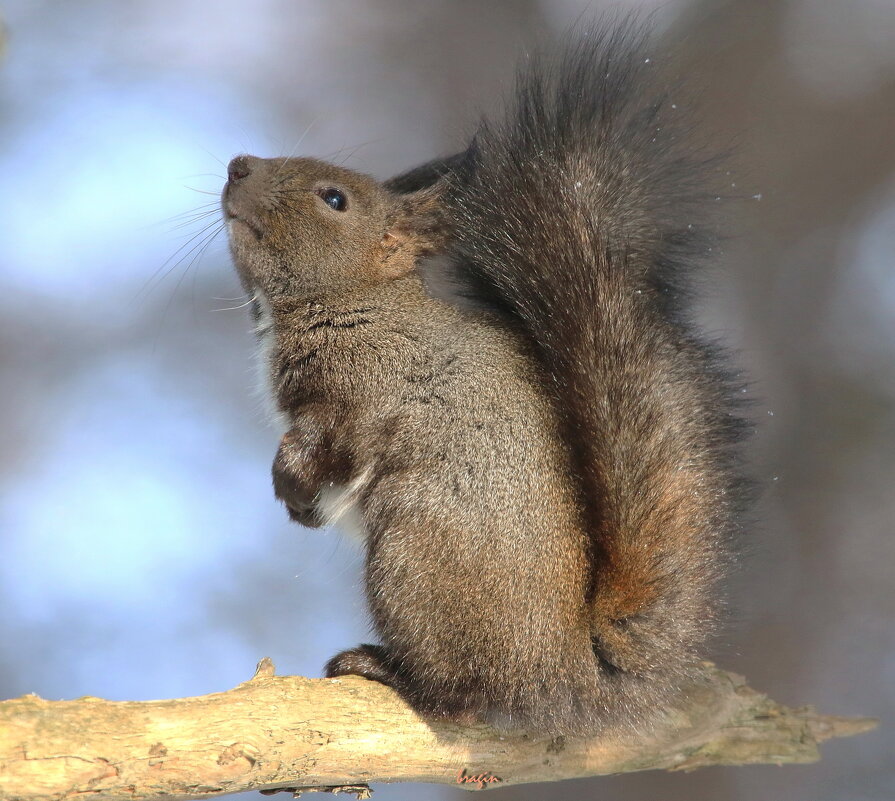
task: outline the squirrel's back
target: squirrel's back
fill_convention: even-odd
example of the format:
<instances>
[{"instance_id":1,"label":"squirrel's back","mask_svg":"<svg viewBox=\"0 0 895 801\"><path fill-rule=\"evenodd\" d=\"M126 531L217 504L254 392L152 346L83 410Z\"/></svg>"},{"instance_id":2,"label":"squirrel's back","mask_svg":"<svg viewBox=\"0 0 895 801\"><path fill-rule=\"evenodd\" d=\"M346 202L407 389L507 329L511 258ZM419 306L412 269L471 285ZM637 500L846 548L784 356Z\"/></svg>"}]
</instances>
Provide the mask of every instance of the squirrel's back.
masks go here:
<instances>
[{"instance_id":1,"label":"squirrel's back","mask_svg":"<svg viewBox=\"0 0 895 801\"><path fill-rule=\"evenodd\" d=\"M731 380L719 364L718 351L696 334L685 309L688 273L708 250L702 231L709 194L701 188L707 162L687 148L687 129L674 102L656 87L655 66L641 29L631 24L581 38L555 61L534 59L522 70L515 98L502 120L482 122L465 157L452 160L447 200L456 267L473 285L497 301L525 332L544 370L569 448L589 542L590 577L587 591L599 702L594 718L625 719L659 705L686 675L697 647L712 630L720 606L715 585L723 570L745 490L737 469L736 446L743 429Z\"/></svg>"}]
</instances>

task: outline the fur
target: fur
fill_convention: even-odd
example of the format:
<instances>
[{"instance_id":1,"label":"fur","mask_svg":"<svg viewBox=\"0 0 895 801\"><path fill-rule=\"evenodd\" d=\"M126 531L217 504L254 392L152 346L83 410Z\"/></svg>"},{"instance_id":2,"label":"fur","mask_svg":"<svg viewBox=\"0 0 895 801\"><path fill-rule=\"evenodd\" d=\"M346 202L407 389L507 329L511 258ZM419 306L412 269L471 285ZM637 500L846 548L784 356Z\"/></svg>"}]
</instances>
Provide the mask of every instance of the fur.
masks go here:
<instances>
[{"instance_id":1,"label":"fur","mask_svg":"<svg viewBox=\"0 0 895 801\"><path fill-rule=\"evenodd\" d=\"M630 25L581 39L556 60L534 59L523 69L514 101L500 119L483 121L467 149L383 183L312 159L233 159L224 198L234 260L247 290L267 298L273 324L270 369L276 403L291 425L274 463L274 490L298 522L320 526L332 512L333 488L352 487L350 499L366 538L366 590L378 644L349 649L329 661L327 676L356 673L391 685L424 714L558 735L590 735L613 726L646 730L670 703L718 616L717 580L723 572L743 495L735 446L743 428L719 350L703 341L687 318L687 274L705 254L699 181L704 165L681 148L684 130L654 84L642 33ZM476 304L456 304L428 292L419 267L434 255L435 270L450 269ZM334 189L346 202L335 210L323 200Z\"/></svg>"}]
</instances>

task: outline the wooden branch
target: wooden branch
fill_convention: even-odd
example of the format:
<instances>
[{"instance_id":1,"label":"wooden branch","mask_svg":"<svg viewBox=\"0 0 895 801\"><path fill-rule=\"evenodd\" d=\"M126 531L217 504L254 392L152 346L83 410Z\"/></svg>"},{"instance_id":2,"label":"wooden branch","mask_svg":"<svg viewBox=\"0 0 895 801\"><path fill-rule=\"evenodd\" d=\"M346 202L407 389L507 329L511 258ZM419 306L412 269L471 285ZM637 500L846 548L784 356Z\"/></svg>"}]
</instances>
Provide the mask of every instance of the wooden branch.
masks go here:
<instances>
[{"instance_id":1,"label":"wooden branch","mask_svg":"<svg viewBox=\"0 0 895 801\"><path fill-rule=\"evenodd\" d=\"M645 739L539 739L523 734L502 737L486 726L461 727L443 723L425 723L387 687L355 676L329 680L274 676L273 663L264 659L251 680L227 692L193 698L143 702L111 702L90 696L72 701L47 701L32 695L0 703L0 798L6 801L178 799L194 799L255 789L291 788L349 791L368 798L367 782L432 782L457 785L468 789L652 769L691 770L705 765L807 762L818 760L817 742L833 737L853 735L875 727L873 719L820 716L809 707L789 709L748 688L742 679L707 664L679 707L671 711L664 731Z\"/></svg>"}]
</instances>

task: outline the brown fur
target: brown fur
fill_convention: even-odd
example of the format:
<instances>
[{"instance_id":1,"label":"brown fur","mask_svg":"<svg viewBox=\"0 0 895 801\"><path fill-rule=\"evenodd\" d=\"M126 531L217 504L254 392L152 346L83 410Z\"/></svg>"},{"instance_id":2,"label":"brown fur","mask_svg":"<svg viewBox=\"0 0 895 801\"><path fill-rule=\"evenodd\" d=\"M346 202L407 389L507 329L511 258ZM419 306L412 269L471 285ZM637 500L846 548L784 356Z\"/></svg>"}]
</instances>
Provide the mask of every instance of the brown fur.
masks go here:
<instances>
[{"instance_id":1,"label":"brown fur","mask_svg":"<svg viewBox=\"0 0 895 801\"><path fill-rule=\"evenodd\" d=\"M360 514L366 537L366 592L381 645L346 650L328 663L327 676L355 672L392 685L423 712L559 734L591 734L608 725L645 725L675 691L715 616L715 584L738 495L730 448L736 432L728 387L711 351L692 334L673 296L688 251L674 193L676 164L664 143L643 149L656 120L638 106L637 38L629 31L571 51L557 66L537 65L522 82L517 104L498 125L484 124L469 150L381 184L354 172L310 159L233 159L223 201L235 263L247 290L255 296L261 334L273 338L269 367L274 395L290 427L274 463L275 490L295 519L310 526L325 523L323 496L337 485ZM494 311L465 309L430 296L416 267L432 253L448 257L467 291L493 302ZM348 198L345 211L333 210L315 190L336 187Z\"/></svg>"}]
</instances>

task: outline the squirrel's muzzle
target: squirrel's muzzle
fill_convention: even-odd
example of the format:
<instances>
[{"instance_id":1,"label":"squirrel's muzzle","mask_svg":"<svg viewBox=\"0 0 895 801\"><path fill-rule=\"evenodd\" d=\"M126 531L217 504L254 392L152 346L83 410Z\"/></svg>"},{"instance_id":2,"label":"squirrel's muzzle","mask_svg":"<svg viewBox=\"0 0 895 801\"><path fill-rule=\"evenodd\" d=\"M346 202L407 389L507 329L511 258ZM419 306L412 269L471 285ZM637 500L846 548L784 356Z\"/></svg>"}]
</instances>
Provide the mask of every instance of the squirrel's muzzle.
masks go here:
<instances>
[{"instance_id":1,"label":"squirrel's muzzle","mask_svg":"<svg viewBox=\"0 0 895 801\"><path fill-rule=\"evenodd\" d=\"M252 161L257 160L250 156L244 155L240 155L233 158L230 162L227 169L228 177L228 184L232 185L242 180L250 175L252 171Z\"/></svg>"},{"instance_id":2,"label":"squirrel's muzzle","mask_svg":"<svg viewBox=\"0 0 895 801\"><path fill-rule=\"evenodd\" d=\"M261 232L259 209L263 207L265 198L270 186L270 170L268 160L246 155L239 155L231 160L228 166L228 180L224 187L221 200L225 217L228 222L237 221L244 223L260 238Z\"/></svg>"}]
</instances>

